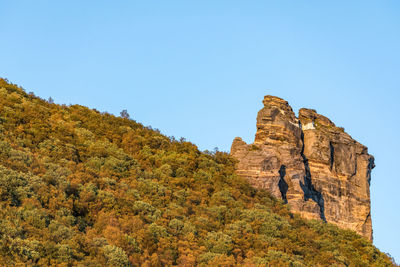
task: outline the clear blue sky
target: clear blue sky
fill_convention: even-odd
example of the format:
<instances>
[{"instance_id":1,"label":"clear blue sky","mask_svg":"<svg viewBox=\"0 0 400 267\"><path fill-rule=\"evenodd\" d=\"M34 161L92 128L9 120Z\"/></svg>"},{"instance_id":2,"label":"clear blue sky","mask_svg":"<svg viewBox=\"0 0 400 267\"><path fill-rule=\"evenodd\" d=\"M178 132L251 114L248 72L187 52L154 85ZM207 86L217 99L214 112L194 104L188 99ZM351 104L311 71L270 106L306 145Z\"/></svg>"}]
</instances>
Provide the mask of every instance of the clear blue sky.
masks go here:
<instances>
[{"instance_id":1,"label":"clear blue sky","mask_svg":"<svg viewBox=\"0 0 400 267\"><path fill-rule=\"evenodd\" d=\"M0 75L44 98L53 97L56 103L77 103L115 114L126 108L135 120L159 129L165 134L184 137L198 145L203 150L217 147L228 152L234 136L240 136L250 143L254 138L256 113L262 107L261 100L265 94L277 95L289 101L295 111L302 107L313 108L327 116L366 146L376 159L371 188L374 244L400 261L400 211L400 174L399 165L400 143L400 121L398 111L400 92L400 1L395 1L232 1L56 1L0 1Z\"/></svg>"}]
</instances>

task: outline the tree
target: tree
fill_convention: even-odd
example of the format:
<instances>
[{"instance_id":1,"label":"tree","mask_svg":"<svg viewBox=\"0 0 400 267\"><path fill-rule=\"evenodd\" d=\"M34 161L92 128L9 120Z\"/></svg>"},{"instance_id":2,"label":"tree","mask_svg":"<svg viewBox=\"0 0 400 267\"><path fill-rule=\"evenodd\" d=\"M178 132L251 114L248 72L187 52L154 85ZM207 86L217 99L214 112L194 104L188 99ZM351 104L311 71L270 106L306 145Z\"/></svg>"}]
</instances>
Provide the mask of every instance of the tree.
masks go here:
<instances>
[{"instance_id":1,"label":"tree","mask_svg":"<svg viewBox=\"0 0 400 267\"><path fill-rule=\"evenodd\" d=\"M120 116L123 118L128 119L130 118L130 116L127 110L125 109L120 112Z\"/></svg>"}]
</instances>

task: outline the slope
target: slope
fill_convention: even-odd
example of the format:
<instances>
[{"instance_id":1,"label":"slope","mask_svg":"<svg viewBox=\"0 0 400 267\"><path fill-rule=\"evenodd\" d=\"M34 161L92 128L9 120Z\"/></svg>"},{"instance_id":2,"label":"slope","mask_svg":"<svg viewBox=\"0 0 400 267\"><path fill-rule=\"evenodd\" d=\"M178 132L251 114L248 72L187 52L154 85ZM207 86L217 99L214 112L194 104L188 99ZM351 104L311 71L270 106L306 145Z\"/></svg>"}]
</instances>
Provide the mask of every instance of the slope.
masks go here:
<instances>
[{"instance_id":1,"label":"slope","mask_svg":"<svg viewBox=\"0 0 400 267\"><path fill-rule=\"evenodd\" d=\"M243 179L234 174L234 161L228 154L221 152L202 152L194 145L184 140L176 140L130 119L117 117L78 105L57 105L39 98L2 78L0 84L0 260L5 266L23 265L42 266L167 266L171 265L192 266L264 266L268 264L274 266L392 266L391 259L366 240L354 232L317 221L307 221L291 213L283 203L262 190L256 190Z\"/></svg>"}]
</instances>

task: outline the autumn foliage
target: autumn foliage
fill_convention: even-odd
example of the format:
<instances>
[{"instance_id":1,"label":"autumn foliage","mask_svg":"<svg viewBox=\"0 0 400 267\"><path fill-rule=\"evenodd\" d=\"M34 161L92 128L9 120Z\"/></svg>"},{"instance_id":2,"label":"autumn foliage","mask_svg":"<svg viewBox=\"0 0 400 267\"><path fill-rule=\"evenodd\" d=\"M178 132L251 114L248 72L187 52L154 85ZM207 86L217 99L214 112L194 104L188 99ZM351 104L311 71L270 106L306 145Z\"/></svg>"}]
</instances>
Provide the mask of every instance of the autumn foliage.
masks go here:
<instances>
[{"instance_id":1,"label":"autumn foliage","mask_svg":"<svg viewBox=\"0 0 400 267\"><path fill-rule=\"evenodd\" d=\"M118 117L77 105L58 105L40 98L0 78L0 265L13 266L159 266L179 265L184 266L392 266L391 259L358 234L317 221L307 221L294 214L280 201L273 198L265 191L254 189L244 180L234 174L234 161L224 152L202 152L192 143L165 136L158 131L142 125L126 116Z\"/></svg>"}]
</instances>

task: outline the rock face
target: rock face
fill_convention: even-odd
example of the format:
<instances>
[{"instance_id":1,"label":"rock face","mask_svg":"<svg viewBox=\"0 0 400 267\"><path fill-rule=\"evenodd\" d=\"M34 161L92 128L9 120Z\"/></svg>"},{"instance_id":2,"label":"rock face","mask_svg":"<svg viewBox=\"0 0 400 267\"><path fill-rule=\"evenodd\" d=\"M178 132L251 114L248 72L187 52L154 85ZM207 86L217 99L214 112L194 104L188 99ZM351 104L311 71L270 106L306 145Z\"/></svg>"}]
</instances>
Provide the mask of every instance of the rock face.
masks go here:
<instances>
[{"instance_id":1,"label":"rock face","mask_svg":"<svg viewBox=\"0 0 400 267\"><path fill-rule=\"evenodd\" d=\"M371 171L374 166L374 158L368 154L367 148L351 138L342 128L337 127L327 118L310 109L300 109L298 119L289 105L285 100L272 96L265 96L263 101L264 107L258 112L257 121L257 131L254 143L249 145L238 137L234 139L231 149L231 155L238 160L236 170L239 175L247 178L254 187L266 189L274 195L290 205L290 209L309 219L320 219L357 232L372 241L372 227L370 213L370 200L369 185L371 177Z\"/></svg>"}]
</instances>

